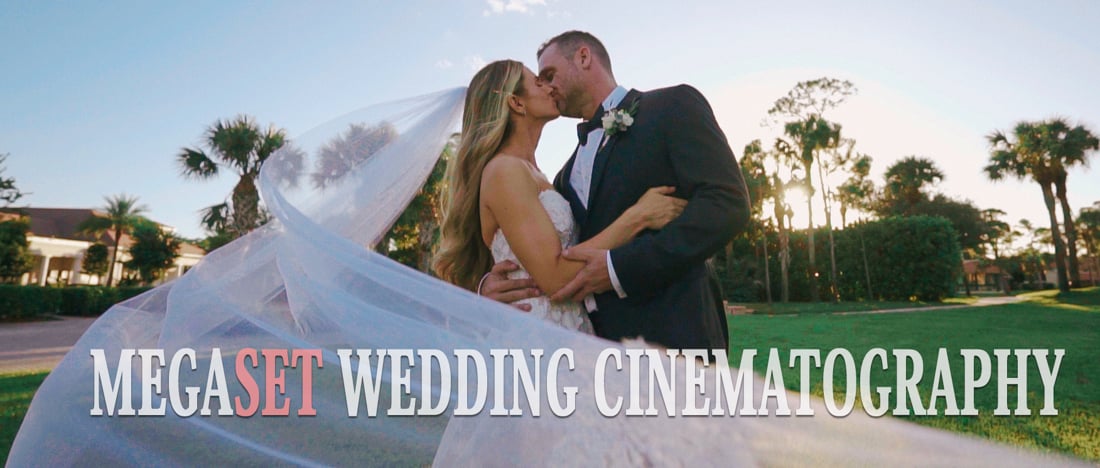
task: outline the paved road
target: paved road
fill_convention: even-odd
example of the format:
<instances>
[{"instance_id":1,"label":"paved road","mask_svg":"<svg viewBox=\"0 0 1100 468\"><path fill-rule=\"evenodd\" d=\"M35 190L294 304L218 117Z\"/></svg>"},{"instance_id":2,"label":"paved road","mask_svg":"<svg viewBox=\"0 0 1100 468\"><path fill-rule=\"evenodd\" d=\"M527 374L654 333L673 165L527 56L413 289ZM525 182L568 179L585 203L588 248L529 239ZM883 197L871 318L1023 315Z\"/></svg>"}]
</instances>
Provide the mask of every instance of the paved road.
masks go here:
<instances>
[{"instance_id":1,"label":"paved road","mask_svg":"<svg viewBox=\"0 0 1100 468\"><path fill-rule=\"evenodd\" d=\"M50 370L55 367L90 325L94 322L95 318L63 317L59 320L16 323L0 323L0 373L41 370Z\"/></svg>"},{"instance_id":2,"label":"paved road","mask_svg":"<svg viewBox=\"0 0 1100 468\"><path fill-rule=\"evenodd\" d=\"M0 373L39 370L50 370L55 367L89 326L94 322L95 318L60 317L60 320L18 323L0 323ZM867 311L840 312L836 315L873 314L919 312L1003 304L1017 302L1023 299L1013 296L1000 296L996 297L982 297L973 305L961 305L926 307Z\"/></svg>"}]
</instances>

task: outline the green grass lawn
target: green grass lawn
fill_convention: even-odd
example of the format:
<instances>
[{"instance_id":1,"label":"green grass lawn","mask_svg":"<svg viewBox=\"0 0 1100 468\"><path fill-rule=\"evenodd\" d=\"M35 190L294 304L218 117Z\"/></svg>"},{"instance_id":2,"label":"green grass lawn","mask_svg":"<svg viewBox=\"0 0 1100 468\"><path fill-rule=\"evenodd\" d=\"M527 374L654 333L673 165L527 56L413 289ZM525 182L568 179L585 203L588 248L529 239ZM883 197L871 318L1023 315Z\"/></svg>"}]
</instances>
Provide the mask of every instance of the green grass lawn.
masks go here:
<instances>
[{"instance_id":1,"label":"green grass lawn","mask_svg":"<svg viewBox=\"0 0 1100 468\"><path fill-rule=\"evenodd\" d=\"M1007 305L912 313L840 316L817 314L794 316L741 315L729 318L734 361L738 359L742 348L756 348L765 356L769 348L777 347L784 362L788 362L788 351L793 348L822 349L822 358L832 348L846 348L858 361L872 348L917 350L924 359L924 377L919 386L923 403L927 406L932 386L938 348L948 349L957 402L962 406L963 364L959 349L982 349L988 352L994 365L993 348L1019 348L1066 349L1055 386L1055 406L1061 413L1057 416L1037 416L1042 403L1042 385L1034 362L1029 366L1028 397L1032 417L992 416L997 401L995 368L990 385L975 391L975 405L981 415L976 417L910 416L910 420L921 424L984 436L999 441L1068 453L1093 460L1100 459L1100 289L1090 288L1059 297L1056 291L1026 294L1027 302ZM896 370L892 364L889 371L877 370L871 374L872 386L896 387ZM784 369L784 384L795 392L800 388L799 369ZM810 372L814 394L821 395L821 373L820 369ZM1016 395L1010 386L1009 407L1015 408ZM1015 361L1012 357L1009 376L1015 375ZM943 415L944 403L942 398L937 406L939 414ZM842 383L844 373L841 367L835 377ZM837 388L838 398L844 394Z\"/></svg>"},{"instance_id":2,"label":"green grass lawn","mask_svg":"<svg viewBox=\"0 0 1100 468\"><path fill-rule=\"evenodd\" d=\"M0 465L5 464L15 437L35 392L48 373L43 371L38 373L21 373L0 375Z\"/></svg>"},{"instance_id":3,"label":"green grass lawn","mask_svg":"<svg viewBox=\"0 0 1100 468\"><path fill-rule=\"evenodd\" d=\"M1051 417L1036 416L1042 403L1041 381L1034 365L1029 366L1029 406L1035 415L1028 417L992 417L996 403L996 388L992 383L974 393L980 417L910 417L915 423L974 434L1005 442L1068 453L1100 462L1100 289L1092 288L1061 295L1055 291L1021 294L1028 302L998 306L895 314L836 316L826 312L912 307L913 303L889 303L793 304L774 315L762 313L729 317L734 361L739 359L740 349L757 348L765 357L769 348L778 348L785 363L789 348L821 349L823 355L833 348L847 348L859 360L870 348L914 349L924 357L924 378L919 386L924 404L928 402L938 348L948 348L957 399L962 406L963 361L957 352L961 349L984 349L991 354L994 348L1019 348L1066 349L1055 388L1055 405L1061 414ZM6 461L12 442L33 395L47 373L0 374L0 463ZM890 370L872 372L872 386L896 387L893 365ZM798 369L784 369L784 382L789 389L799 391ZM822 395L820 370L811 373L813 393ZM843 382L843 368L838 369L837 380ZM1016 400L1014 392L1008 398L1013 408ZM937 407L941 414L944 409L942 399ZM838 398L844 393L838 388Z\"/></svg>"},{"instance_id":4,"label":"green grass lawn","mask_svg":"<svg viewBox=\"0 0 1100 468\"><path fill-rule=\"evenodd\" d=\"M886 310L919 307L950 306L973 304L978 301L978 297L961 297L957 298L948 298L941 302L907 301L881 301L847 302L834 303L828 302L815 303L799 302L780 303L776 302L771 304L763 303L755 303L733 304L749 308L757 315L825 314L843 312Z\"/></svg>"}]
</instances>

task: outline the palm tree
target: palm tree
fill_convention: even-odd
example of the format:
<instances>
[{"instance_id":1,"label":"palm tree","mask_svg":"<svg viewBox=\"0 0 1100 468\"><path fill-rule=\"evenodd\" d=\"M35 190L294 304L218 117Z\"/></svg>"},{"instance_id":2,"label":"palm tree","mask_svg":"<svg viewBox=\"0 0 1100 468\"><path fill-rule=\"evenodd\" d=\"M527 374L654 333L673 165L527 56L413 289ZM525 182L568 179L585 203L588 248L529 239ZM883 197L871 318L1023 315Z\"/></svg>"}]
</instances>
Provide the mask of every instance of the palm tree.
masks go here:
<instances>
[{"instance_id":1,"label":"palm tree","mask_svg":"<svg viewBox=\"0 0 1100 468\"><path fill-rule=\"evenodd\" d=\"M1006 214L1004 211L996 208L986 209L981 211L981 215L985 225L982 241L989 245L994 255L994 260L999 262L1000 256L1000 246L1002 242L1008 236L1011 229L1009 225L1000 219Z\"/></svg>"},{"instance_id":2,"label":"palm tree","mask_svg":"<svg viewBox=\"0 0 1100 468\"><path fill-rule=\"evenodd\" d=\"M812 207L813 187L810 175L817 150L837 146L839 138L840 126L829 123L822 118L825 112L840 105L850 96L858 91L851 81L827 77L800 82L783 97L776 100L772 108L768 112L770 124L782 121L787 121L784 132L793 139L805 167L805 184L810 221L808 226L809 254L809 276L811 284L811 300L815 302L819 299L815 258L814 229L812 218Z\"/></svg>"},{"instance_id":3,"label":"palm tree","mask_svg":"<svg viewBox=\"0 0 1100 468\"><path fill-rule=\"evenodd\" d=\"M366 161L378 151L393 141L399 135L396 127L386 121L374 126L368 126L364 124L350 124L347 130L324 145L317 154L316 169L311 175L313 185L318 188L323 188L339 179L347 173Z\"/></svg>"},{"instance_id":4,"label":"palm tree","mask_svg":"<svg viewBox=\"0 0 1100 468\"><path fill-rule=\"evenodd\" d=\"M237 173L239 180L227 202L211 206L203 210L203 225L215 232L228 231L234 238L243 235L262 224L267 218L261 206L256 181L264 162L287 143L284 130L270 126L265 130L260 129L252 117L242 115L230 120L219 120L206 130L204 143L209 153L200 148L183 148L177 157L184 178L207 180L218 176L221 170L231 170Z\"/></svg>"},{"instance_id":5,"label":"palm tree","mask_svg":"<svg viewBox=\"0 0 1100 468\"><path fill-rule=\"evenodd\" d=\"M1002 264L1000 256L1000 248L1003 243L1008 241L1011 231L1011 227L1000 218L1006 214L1003 210L993 208L982 210L981 214L984 225L982 229L981 239L984 243L988 244L994 255L994 264L1003 270L1000 283L1000 287L1002 291L1006 291L1006 281L1003 274L1004 267Z\"/></svg>"},{"instance_id":6,"label":"palm tree","mask_svg":"<svg viewBox=\"0 0 1100 468\"><path fill-rule=\"evenodd\" d=\"M820 185L822 189L828 235L830 262L830 285L834 301L840 302L839 290L837 286L838 276L836 261L835 239L832 219L832 211L834 202L840 198L838 193L833 192L828 182L830 176L839 170L848 170L849 166L857 164L864 158L870 158L855 153L856 140L838 137L837 143L828 149L831 158L821 160L818 165ZM842 226L846 223L842 212ZM843 145L844 151L839 150Z\"/></svg>"},{"instance_id":7,"label":"palm tree","mask_svg":"<svg viewBox=\"0 0 1100 468\"><path fill-rule=\"evenodd\" d=\"M842 228L846 227L846 216L849 209L856 208L865 212L868 208L868 202L875 190L874 182L870 180L869 175L873 159L869 155L860 154L851 161L849 170L852 175L838 188L837 199L840 204L840 212L842 224Z\"/></svg>"},{"instance_id":8,"label":"palm tree","mask_svg":"<svg viewBox=\"0 0 1100 468\"><path fill-rule=\"evenodd\" d=\"M769 304L772 300L768 252L767 245L767 227L761 214L765 200L773 197L772 179L765 166L764 160L766 156L760 140L754 140L745 146L740 162L742 173L750 194L753 228L749 232L750 239L758 234L761 238L764 260L764 271L765 293ZM732 242L727 245L727 271L732 270Z\"/></svg>"},{"instance_id":9,"label":"palm tree","mask_svg":"<svg viewBox=\"0 0 1100 468\"><path fill-rule=\"evenodd\" d=\"M1062 239L1055 209L1055 197L1052 187L1057 177L1058 170L1048 149L1049 142L1043 136L1043 123L1019 122L1013 130L1015 141L1011 140L1000 131L995 131L987 137L991 147L991 161L984 169L990 180L999 181L1010 175L1022 180L1028 176L1040 186L1049 217L1051 235L1055 250L1055 259L1059 290L1067 293L1070 289L1066 265L1066 250Z\"/></svg>"},{"instance_id":10,"label":"palm tree","mask_svg":"<svg viewBox=\"0 0 1100 468\"><path fill-rule=\"evenodd\" d=\"M816 268L813 214L812 202L814 193L812 181L812 170L819 150L835 147L839 143L840 135L840 125L829 122L815 114L805 120L786 123L784 133L794 141L805 176L804 182L807 191L809 271L811 302L819 302L819 294L817 281L818 273Z\"/></svg>"},{"instance_id":11,"label":"palm tree","mask_svg":"<svg viewBox=\"0 0 1100 468\"><path fill-rule=\"evenodd\" d=\"M886 198L893 206L901 208L901 213L905 214L922 201L929 199L929 195L925 191L926 187L936 184L944 179L944 175L931 159L914 156L908 156L892 164L886 171L884 193Z\"/></svg>"},{"instance_id":12,"label":"palm tree","mask_svg":"<svg viewBox=\"0 0 1100 468\"><path fill-rule=\"evenodd\" d=\"M1087 165L1090 152L1100 149L1100 140L1088 129L1080 125L1072 127L1062 119L1055 118L1043 123L1042 128L1055 173L1054 183L1057 197L1061 206L1067 241L1068 264L1071 286L1075 287L1080 286L1080 271L1077 254L1077 231L1073 223L1074 215L1068 201L1066 186L1067 168L1079 165Z\"/></svg>"},{"instance_id":13,"label":"palm tree","mask_svg":"<svg viewBox=\"0 0 1100 468\"><path fill-rule=\"evenodd\" d=\"M777 163L775 172L771 176L771 184L774 198L773 212L777 225L779 237L779 254L781 281L781 293L780 300L784 303L789 302L790 296L789 270L790 260L790 251L789 232L792 228L793 211L786 200L787 189L800 184L793 174L793 162L798 159L798 153L787 141L777 138L770 153ZM780 171L784 169L789 170L787 179L781 178Z\"/></svg>"},{"instance_id":14,"label":"palm tree","mask_svg":"<svg viewBox=\"0 0 1100 468\"><path fill-rule=\"evenodd\" d=\"M851 175L845 182L838 187L837 199L840 205L842 229L847 227L847 213L850 208L856 208L864 212L870 211L873 205L872 200L875 193L875 185L869 177L872 161L870 156L863 154L858 154L850 160L849 171ZM859 230L860 250L864 266L865 278L868 299L874 297L863 235L863 231Z\"/></svg>"},{"instance_id":15,"label":"palm tree","mask_svg":"<svg viewBox=\"0 0 1100 468\"><path fill-rule=\"evenodd\" d=\"M108 269L107 286L111 286L114 278L113 274L118 255L122 234L128 234L141 219L141 214L149 210L145 205L138 205L138 198L129 196L125 194L121 194L111 197L105 197L106 204L104 208L105 216L93 215L77 226L79 231L97 236L101 235L106 232L111 232L113 236L113 250Z\"/></svg>"},{"instance_id":16,"label":"palm tree","mask_svg":"<svg viewBox=\"0 0 1100 468\"><path fill-rule=\"evenodd\" d=\"M16 182L14 178L6 177L1 177L5 171L4 163L9 155L8 153L0 153L0 200L5 208L14 203L20 198L28 194L20 191L16 186Z\"/></svg>"},{"instance_id":17,"label":"palm tree","mask_svg":"<svg viewBox=\"0 0 1100 468\"><path fill-rule=\"evenodd\" d=\"M1044 283L1044 269L1042 263L1042 254L1036 246L1036 241L1040 239L1042 232L1046 229L1035 227L1028 219L1022 219L1018 222L1022 230L1013 232L1014 237L1020 237L1026 235L1028 240L1027 247L1025 251L1027 270L1034 274L1034 280L1039 284Z\"/></svg>"},{"instance_id":18,"label":"palm tree","mask_svg":"<svg viewBox=\"0 0 1100 468\"><path fill-rule=\"evenodd\" d=\"M444 147L440 156L424 184L379 243L375 246L375 250L397 261L426 273L431 271L432 254L438 241L442 215L440 211L441 203L441 194L445 192L446 171L459 142L459 134L452 135Z\"/></svg>"}]
</instances>

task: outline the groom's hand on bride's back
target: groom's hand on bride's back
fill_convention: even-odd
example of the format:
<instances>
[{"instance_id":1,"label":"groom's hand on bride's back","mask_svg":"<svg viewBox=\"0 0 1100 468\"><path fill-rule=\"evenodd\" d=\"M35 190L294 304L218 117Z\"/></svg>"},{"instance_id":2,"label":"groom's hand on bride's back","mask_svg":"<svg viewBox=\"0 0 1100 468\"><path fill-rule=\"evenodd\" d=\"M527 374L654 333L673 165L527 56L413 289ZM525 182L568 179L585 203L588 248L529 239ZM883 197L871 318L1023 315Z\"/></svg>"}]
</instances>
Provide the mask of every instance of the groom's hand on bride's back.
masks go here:
<instances>
[{"instance_id":1,"label":"groom's hand on bride's back","mask_svg":"<svg viewBox=\"0 0 1100 468\"><path fill-rule=\"evenodd\" d=\"M607 250L577 247L573 247L562 252L562 256L569 260L585 262L586 264L571 281L551 296L551 301L557 302L567 300L582 302L586 296L609 291L613 288L607 263Z\"/></svg>"},{"instance_id":2,"label":"groom's hand on bride's back","mask_svg":"<svg viewBox=\"0 0 1100 468\"><path fill-rule=\"evenodd\" d=\"M516 301L537 297L543 295L532 278L515 279L508 279L507 274L520 268L513 262L505 260L494 265L489 273L483 278L479 291L480 295L512 306L518 309L529 312L532 307L528 304L515 304Z\"/></svg>"}]
</instances>

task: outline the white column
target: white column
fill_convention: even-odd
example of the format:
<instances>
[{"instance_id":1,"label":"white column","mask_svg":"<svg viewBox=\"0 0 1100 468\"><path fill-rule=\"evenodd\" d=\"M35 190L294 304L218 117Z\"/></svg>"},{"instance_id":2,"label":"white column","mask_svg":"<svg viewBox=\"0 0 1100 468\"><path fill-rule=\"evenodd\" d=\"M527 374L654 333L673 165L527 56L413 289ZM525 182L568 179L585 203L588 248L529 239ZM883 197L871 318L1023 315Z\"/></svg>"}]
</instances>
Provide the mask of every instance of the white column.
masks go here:
<instances>
[{"instance_id":1,"label":"white column","mask_svg":"<svg viewBox=\"0 0 1100 468\"><path fill-rule=\"evenodd\" d=\"M72 285L78 284L81 277L82 271L82 267L83 259L85 251L80 251L74 256L73 267L70 276L69 280L69 284Z\"/></svg>"},{"instance_id":2,"label":"white column","mask_svg":"<svg viewBox=\"0 0 1100 468\"><path fill-rule=\"evenodd\" d=\"M49 270L49 265L51 257L47 255L43 255L43 262L39 277L39 286L45 286L47 277Z\"/></svg>"}]
</instances>

